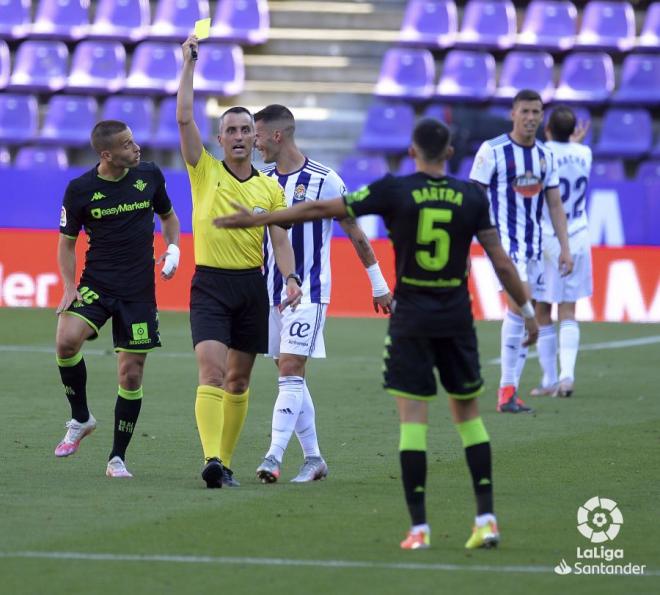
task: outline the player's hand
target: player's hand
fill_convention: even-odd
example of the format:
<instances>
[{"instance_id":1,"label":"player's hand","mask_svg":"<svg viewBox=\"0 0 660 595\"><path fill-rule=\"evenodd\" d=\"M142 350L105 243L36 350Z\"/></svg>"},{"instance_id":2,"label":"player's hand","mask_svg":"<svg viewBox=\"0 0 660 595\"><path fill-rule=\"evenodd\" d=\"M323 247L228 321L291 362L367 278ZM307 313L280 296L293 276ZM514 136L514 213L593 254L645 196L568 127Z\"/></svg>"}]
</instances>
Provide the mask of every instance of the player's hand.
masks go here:
<instances>
[{"instance_id":1,"label":"player's hand","mask_svg":"<svg viewBox=\"0 0 660 595\"><path fill-rule=\"evenodd\" d=\"M161 277L166 280L172 279L179 265L180 254L180 250L178 246L174 244L170 244L165 252L156 260L156 264L159 264L164 261L164 264L161 270Z\"/></svg>"},{"instance_id":2,"label":"player's hand","mask_svg":"<svg viewBox=\"0 0 660 595\"><path fill-rule=\"evenodd\" d=\"M182 45L183 59L185 63L195 63L198 51L198 38L194 35L190 35Z\"/></svg>"},{"instance_id":3,"label":"player's hand","mask_svg":"<svg viewBox=\"0 0 660 595\"><path fill-rule=\"evenodd\" d=\"M282 312L285 308L290 306L292 311L295 311L296 307L300 304L303 294L302 290L298 285L294 279L288 279L286 289L287 295L286 299L279 305L279 311Z\"/></svg>"},{"instance_id":4,"label":"player's hand","mask_svg":"<svg viewBox=\"0 0 660 595\"><path fill-rule=\"evenodd\" d=\"M380 308L383 314L391 314L392 295L389 291L388 293L382 296L377 297L373 297L373 302L374 310L377 314Z\"/></svg>"},{"instance_id":5,"label":"player's hand","mask_svg":"<svg viewBox=\"0 0 660 595\"><path fill-rule=\"evenodd\" d=\"M58 306L57 305L56 314L58 315L68 309L73 302L78 301L82 301L82 297L75 286L71 286L69 287L65 286L64 293Z\"/></svg>"},{"instance_id":6,"label":"player's hand","mask_svg":"<svg viewBox=\"0 0 660 595\"><path fill-rule=\"evenodd\" d=\"M573 133L570 137L571 142L581 143L585 137L590 127L590 120L582 121L584 120L579 120L577 123Z\"/></svg>"},{"instance_id":7,"label":"player's hand","mask_svg":"<svg viewBox=\"0 0 660 595\"><path fill-rule=\"evenodd\" d=\"M255 216L246 208L244 206L234 202L229 202L233 207L237 209L236 213L226 216L217 218L212 221L214 225L219 228L243 228L254 227L258 225L255 221Z\"/></svg>"},{"instance_id":8,"label":"player's hand","mask_svg":"<svg viewBox=\"0 0 660 595\"><path fill-rule=\"evenodd\" d=\"M523 342L522 341L522 346L527 347L536 343L538 339L539 330L538 325L536 318L525 318L524 321L526 332L526 336Z\"/></svg>"},{"instance_id":9,"label":"player's hand","mask_svg":"<svg viewBox=\"0 0 660 595\"><path fill-rule=\"evenodd\" d=\"M573 260L571 254L567 252L562 251L560 254L558 264L560 273L562 277L569 275L573 269Z\"/></svg>"}]
</instances>

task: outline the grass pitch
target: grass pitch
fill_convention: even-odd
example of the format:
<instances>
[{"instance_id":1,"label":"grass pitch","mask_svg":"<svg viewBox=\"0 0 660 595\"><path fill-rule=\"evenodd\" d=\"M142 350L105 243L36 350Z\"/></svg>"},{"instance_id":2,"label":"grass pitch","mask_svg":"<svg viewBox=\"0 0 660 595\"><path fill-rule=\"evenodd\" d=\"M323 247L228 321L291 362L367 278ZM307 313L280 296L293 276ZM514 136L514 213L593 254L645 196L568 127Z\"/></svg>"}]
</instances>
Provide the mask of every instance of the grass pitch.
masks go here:
<instances>
[{"instance_id":1,"label":"grass pitch","mask_svg":"<svg viewBox=\"0 0 660 595\"><path fill-rule=\"evenodd\" d=\"M659 593L660 550L657 526L658 478L658 373L660 342L584 351L579 355L576 394L572 399L531 399L536 415L502 415L494 412L499 368L491 360L499 355L499 323L478 324L483 372L489 390L482 398L482 413L493 443L495 502L503 540L499 550L467 552L462 548L471 528L475 505L460 440L451 423L443 397L432 406L429 436L427 504L432 530L432 549L420 552L401 552L397 546L408 525L398 466L398 426L393 400L380 389L380 369L385 320L329 319L325 332L329 359L309 363L308 381L316 406L320 444L330 468L329 480L308 485L289 484L302 460L295 436L288 450L279 484L260 485L253 474L268 445L277 374L271 361L259 358L255 369L249 415L233 464L241 489L206 490L200 478L201 452L194 421L196 371L185 314L161 313L163 349L149 357L146 368L144 405L127 461L134 480L109 480L103 475L111 441L117 370L108 327L98 341L86 344L89 403L100 424L75 456L58 461L52 450L63 435L68 412L52 352L56 316L49 310L0 310L0 369L2 380L2 429L0 436L0 591L4 593L263 593L368 594L441 593ZM575 563L576 548L590 545L576 530L577 507L596 494L617 501L625 522L612 547L625 549L625 561L646 565L655 575L642 577L558 576L551 570L561 559ZM582 345L659 336L658 326L582 324ZM538 361L529 360L521 389L524 395L538 381Z\"/></svg>"}]
</instances>

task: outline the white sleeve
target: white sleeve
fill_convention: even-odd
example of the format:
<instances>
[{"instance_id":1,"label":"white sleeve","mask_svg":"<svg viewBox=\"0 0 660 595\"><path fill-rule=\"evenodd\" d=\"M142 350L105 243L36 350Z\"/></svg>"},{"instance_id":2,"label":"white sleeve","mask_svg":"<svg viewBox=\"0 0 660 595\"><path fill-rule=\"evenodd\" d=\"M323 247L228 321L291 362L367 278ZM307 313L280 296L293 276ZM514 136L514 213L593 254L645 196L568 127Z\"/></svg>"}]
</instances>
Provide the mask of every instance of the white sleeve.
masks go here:
<instances>
[{"instance_id":1,"label":"white sleeve","mask_svg":"<svg viewBox=\"0 0 660 595\"><path fill-rule=\"evenodd\" d=\"M593 158L591 148L585 145L583 148L585 153L585 159L587 166L587 175L589 176L591 172L592 164L592 160Z\"/></svg>"},{"instance_id":2,"label":"white sleeve","mask_svg":"<svg viewBox=\"0 0 660 595\"><path fill-rule=\"evenodd\" d=\"M346 194L346 187L343 181L335 171L330 170L323 183L319 197L319 200L327 200L342 197Z\"/></svg>"},{"instance_id":3,"label":"white sleeve","mask_svg":"<svg viewBox=\"0 0 660 595\"><path fill-rule=\"evenodd\" d=\"M469 176L470 180L476 181L485 186L490 184L493 173L495 170L495 161L494 152L488 143L484 142L480 147L475 157Z\"/></svg>"},{"instance_id":4,"label":"white sleeve","mask_svg":"<svg viewBox=\"0 0 660 595\"><path fill-rule=\"evenodd\" d=\"M551 188L559 186L559 176L555 153L549 148L548 153L547 174L545 180L544 188Z\"/></svg>"}]
</instances>

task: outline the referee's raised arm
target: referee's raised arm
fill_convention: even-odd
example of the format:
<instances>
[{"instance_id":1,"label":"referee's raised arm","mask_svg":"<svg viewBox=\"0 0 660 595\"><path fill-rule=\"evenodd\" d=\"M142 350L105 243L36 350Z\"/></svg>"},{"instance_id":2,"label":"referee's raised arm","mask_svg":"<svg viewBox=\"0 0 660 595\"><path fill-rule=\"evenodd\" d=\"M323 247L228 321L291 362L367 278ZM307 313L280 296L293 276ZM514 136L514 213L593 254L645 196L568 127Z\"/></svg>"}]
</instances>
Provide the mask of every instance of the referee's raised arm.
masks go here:
<instances>
[{"instance_id":1,"label":"referee's raised arm","mask_svg":"<svg viewBox=\"0 0 660 595\"><path fill-rule=\"evenodd\" d=\"M198 46L198 39L192 34L182 45L183 59L183 66L177 95L176 116L179 129L181 149L184 161L195 168L200 158L204 148L200 133L193 117L193 83L194 71Z\"/></svg>"}]
</instances>

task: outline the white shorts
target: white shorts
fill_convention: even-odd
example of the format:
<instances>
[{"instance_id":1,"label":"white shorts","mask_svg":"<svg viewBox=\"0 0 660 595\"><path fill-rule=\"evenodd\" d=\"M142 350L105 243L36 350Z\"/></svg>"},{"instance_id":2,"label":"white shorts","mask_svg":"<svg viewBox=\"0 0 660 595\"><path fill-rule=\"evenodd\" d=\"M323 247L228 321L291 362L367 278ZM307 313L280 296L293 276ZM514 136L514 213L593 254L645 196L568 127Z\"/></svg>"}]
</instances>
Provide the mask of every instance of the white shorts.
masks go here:
<instances>
[{"instance_id":1,"label":"white shorts","mask_svg":"<svg viewBox=\"0 0 660 595\"><path fill-rule=\"evenodd\" d=\"M528 285L531 297L535 300L540 301L544 298L546 292L545 287L544 265L543 261L531 260L527 261L524 260L520 261L512 261L522 282ZM504 291L503 285L499 284L500 291Z\"/></svg>"},{"instance_id":2,"label":"white shorts","mask_svg":"<svg viewBox=\"0 0 660 595\"><path fill-rule=\"evenodd\" d=\"M282 313L277 306L271 307L269 318L269 348L266 356L278 358L281 352L315 358L326 358L323 331L327 308L327 304L306 303L298 305L294 312L288 306Z\"/></svg>"},{"instance_id":3,"label":"white shorts","mask_svg":"<svg viewBox=\"0 0 660 595\"><path fill-rule=\"evenodd\" d=\"M548 303L573 303L582 298L591 296L593 292L591 246L588 230L584 229L569 238L569 245L573 261L573 270L568 276L562 277L558 269L558 260L560 252L559 242L555 236L544 236L544 252L546 289L545 296L541 301Z\"/></svg>"}]
</instances>

